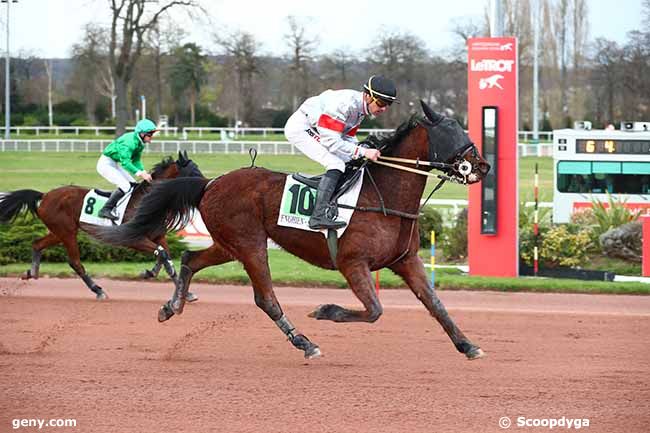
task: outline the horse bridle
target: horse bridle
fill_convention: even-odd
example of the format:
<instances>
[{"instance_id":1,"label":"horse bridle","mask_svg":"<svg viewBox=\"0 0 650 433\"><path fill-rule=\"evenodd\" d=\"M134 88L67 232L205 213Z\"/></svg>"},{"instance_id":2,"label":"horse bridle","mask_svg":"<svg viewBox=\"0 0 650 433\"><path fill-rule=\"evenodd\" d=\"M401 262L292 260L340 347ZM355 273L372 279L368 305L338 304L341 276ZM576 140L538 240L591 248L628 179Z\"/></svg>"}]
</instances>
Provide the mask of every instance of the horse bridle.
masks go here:
<instances>
[{"instance_id":1,"label":"horse bridle","mask_svg":"<svg viewBox=\"0 0 650 433\"><path fill-rule=\"evenodd\" d=\"M457 152L452 163L443 163L439 162L425 161L419 159L411 159L381 156L374 163L385 166L426 176L435 177L443 180L467 185L468 181L467 177L477 168L476 166L465 159L466 155L471 152L474 157L478 156L478 151L473 143L469 143ZM443 171L452 170L460 174L464 178L460 181L455 177L451 177L418 169L421 166L426 166ZM416 166L416 168L407 167L393 162L399 163L412 164Z\"/></svg>"}]
</instances>

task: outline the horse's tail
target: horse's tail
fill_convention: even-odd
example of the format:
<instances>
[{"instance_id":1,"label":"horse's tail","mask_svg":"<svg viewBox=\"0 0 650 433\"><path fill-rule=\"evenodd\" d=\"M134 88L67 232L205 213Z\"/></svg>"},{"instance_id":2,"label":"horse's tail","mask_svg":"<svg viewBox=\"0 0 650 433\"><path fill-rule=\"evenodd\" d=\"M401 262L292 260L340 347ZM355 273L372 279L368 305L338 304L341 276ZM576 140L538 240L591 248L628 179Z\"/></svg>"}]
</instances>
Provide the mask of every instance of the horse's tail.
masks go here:
<instances>
[{"instance_id":1,"label":"horse's tail","mask_svg":"<svg viewBox=\"0 0 650 433\"><path fill-rule=\"evenodd\" d=\"M0 197L0 223L8 223L15 219L21 213L28 211L36 216L38 204L44 194L38 191L27 189L1 194Z\"/></svg>"},{"instance_id":2,"label":"horse's tail","mask_svg":"<svg viewBox=\"0 0 650 433\"><path fill-rule=\"evenodd\" d=\"M163 234L168 230L179 229L188 223L192 214L192 210L196 208L200 202L209 179L192 177L185 177L155 183L139 204L135 215L125 224L115 227L95 227L90 230L92 234L101 240L116 245L128 246L144 238L154 238Z\"/></svg>"}]
</instances>

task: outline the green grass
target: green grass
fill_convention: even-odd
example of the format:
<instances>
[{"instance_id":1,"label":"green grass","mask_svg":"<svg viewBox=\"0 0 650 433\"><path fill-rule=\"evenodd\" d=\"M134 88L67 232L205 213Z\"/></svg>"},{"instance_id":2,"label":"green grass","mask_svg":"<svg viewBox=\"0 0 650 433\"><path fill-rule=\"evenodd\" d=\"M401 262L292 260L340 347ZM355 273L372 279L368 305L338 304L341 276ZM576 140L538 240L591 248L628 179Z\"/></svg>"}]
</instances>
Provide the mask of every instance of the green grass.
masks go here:
<instances>
[{"instance_id":1,"label":"green grass","mask_svg":"<svg viewBox=\"0 0 650 433\"><path fill-rule=\"evenodd\" d=\"M641 283L620 283L563 279L527 278L493 278L468 276L453 268L437 268L436 273L436 288L454 290L458 289L479 290L542 292L596 293L619 294L650 294L650 285ZM274 285L312 286L346 288L347 284L342 275L337 271L324 270L311 265L281 250L269 250L269 259ZM251 285L241 264L234 262L202 270L193 278L194 282L224 283ZM105 277L127 279L136 279L145 268L151 268L153 262L137 263L85 263L86 270L94 277ZM56 277L76 277L71 268L66 263L42 263L41 274ZM389 270L381 270L380 275L380 284L382 289L406 288L405 283ZM28 268L29 263L0 266L0 276L18 277ZM167 277L159 276L159 281L166 281Z\"/></svg>"},{"instance_id":2,"label":"green grass","mask_svg":"<svg viewBox=\"0 0 650 433\"><path fill-rule=\"evenodd\" d=\"M0 192L27 188L45 191L67 184L112 188L95 170L98 154L91 153L21 152L0 152ZM545 290L594 291L602 293L631 290L642 294L647 284L626 284L627 289L618 284L594 282L574 282L566 280L479 278L455 275L440 269L440 286L444 288L488 288L496 290L516 290L521 287L527 290ZM301 260L292 257L285 259L275 251L271 251L271 263L275 281L281 284L302 284L344 287L345 282L338 272L326 271L311 267ZM552 158L525 157L520 159L520 201L529 201L533 199L533 172L535 163L539 163L540 179L540 201L552 201ZM194 154L193 158L207 177L214 177L235 169L251 165L248 154ZM321 166L305 157L286 155L279 156L262 154L257 157L256 165L279 171L317 174L323 171ZM92 275L133 278L145 267L141 264L98 264L89 263L88 267ZM247 278L238 264L229 264L200 273L199 277L211 281L246 283ZM435 194L433 198L456 199L467 199L467 186L448 184ZM597 263L597 268L610 270L622 274L639 275L638 265L621 264L618 260L610 263ZM71 271L66 264L44 264L43 270L54 275L73 276ZM402 287L402 282L388 271L382 271L382 285L389 287ZM26 269L27 264L0 267L0 274L20 274ZM149 167L162 160L163 154L147 153L144 157L145 166ZM425 195L435 186L435 180L429 180ZM424 252L423 259L429 261Z\"/></svg>"},{"instance_id":3,"label":"green grass","mask_svg":"<svg viewBox=\"0 0 650 433\"><path fill-rule=\"evenodd\" d=\"M96 172L95 168L99 153L38 152L0 152L0 191L8 191L29 188L44 192L57 187L70 184L106 188L113 187ZM522 201L530 201L533 197L533 172L535 162L540 164L540 201L552 201L552 183L553 171L551 158L526 157L520 159L520 197ZM249 154L212 154L198 153L191 156L207 177L215 177L232 170L250 165ZM255 165L278 171L317 174L325 171L320 165L301 155L275 155L259 154ZM447 183L443 188L434 194L433 198L448 199L467 199L467 187L462 185ZM159 153L146 153L143 157L144 167L150 167L161 160L164 155ZM430 178L424 194L427 195L438 181Z\"/></svg>"}]
</instances>

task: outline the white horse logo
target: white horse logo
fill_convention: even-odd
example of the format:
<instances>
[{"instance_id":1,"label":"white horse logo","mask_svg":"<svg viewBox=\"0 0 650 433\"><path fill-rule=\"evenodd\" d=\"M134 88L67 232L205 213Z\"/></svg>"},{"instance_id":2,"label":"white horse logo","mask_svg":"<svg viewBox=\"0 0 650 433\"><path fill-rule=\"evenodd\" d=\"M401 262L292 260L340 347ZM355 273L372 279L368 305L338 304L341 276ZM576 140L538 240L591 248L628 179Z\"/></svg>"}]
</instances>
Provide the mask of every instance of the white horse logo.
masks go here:
<instances>
[{"instance_id":1,"label":"white horse logo","mask_svg":"<svg viewBox=\"0 0 650 433\"><path fill-rule=\"evenodd\" d=\"M498 81L499 80L504 78L504 76L500 74L496 74L486 78L481 78L479 81L479 87L482 91L483 90L487 88L492 88L496 87L503 90L503 88Z\"/></svg>"},{"instance_id":2,"label":"white horse logo","mask_svg":"<svg viewBox=\"0 0 650 433\"><path fill-rule=\"evenodd\" d=\"M507 43L500 46L500 50L503 51L512 51L512 42L508 43Z\"/></svg>"}]
</instances>

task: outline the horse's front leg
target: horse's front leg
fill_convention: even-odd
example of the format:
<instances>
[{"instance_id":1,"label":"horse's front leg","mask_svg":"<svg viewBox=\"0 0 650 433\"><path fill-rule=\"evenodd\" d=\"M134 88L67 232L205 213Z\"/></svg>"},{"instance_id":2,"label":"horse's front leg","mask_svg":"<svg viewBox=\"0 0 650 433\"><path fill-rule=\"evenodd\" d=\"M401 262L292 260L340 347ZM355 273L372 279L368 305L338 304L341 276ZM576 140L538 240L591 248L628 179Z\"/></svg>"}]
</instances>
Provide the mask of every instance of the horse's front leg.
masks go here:
<instances>
[{"instance_id":1,"label":"horse's front leg","mask_svg":"<svg viewBox=\"0 0 650 433\"><path fill-rule=\"evenodd\" d=\"M417 255L410 255L389 267L396 273L401 276L416 296L424 305L430 313L440 324L451 339L458 351L465 354L469 360L480 358L485 355L479 346L474 345L462 332L456 325L448 313L446 309L429 283L422 261Z\"/></svg>"},{"instance_id":2,"label":"horse's front leg","mask_svg":"<svg viewBox=\"0 0 650 433\"><path fill-rule=\"evenodd\" d=\"M343 307L333 304L328 304L322 305L308 315L319 320L331 320L337 322L375 322L382 314L383 310L375 291L371 273L367 264L362 262L342 264L340 268L341 272L345 277L352 291L362 303L365 308L365 311L347 309Z\"/></svg>"}]
</instances>

